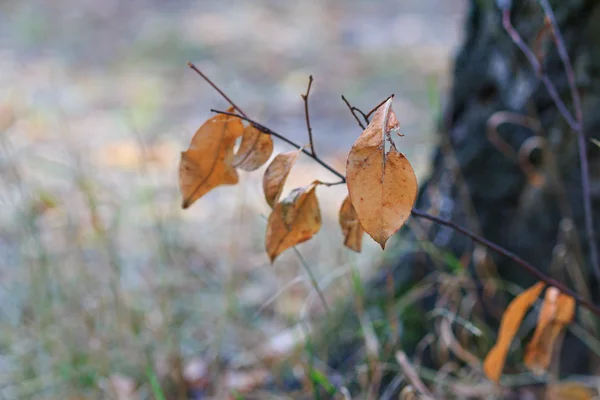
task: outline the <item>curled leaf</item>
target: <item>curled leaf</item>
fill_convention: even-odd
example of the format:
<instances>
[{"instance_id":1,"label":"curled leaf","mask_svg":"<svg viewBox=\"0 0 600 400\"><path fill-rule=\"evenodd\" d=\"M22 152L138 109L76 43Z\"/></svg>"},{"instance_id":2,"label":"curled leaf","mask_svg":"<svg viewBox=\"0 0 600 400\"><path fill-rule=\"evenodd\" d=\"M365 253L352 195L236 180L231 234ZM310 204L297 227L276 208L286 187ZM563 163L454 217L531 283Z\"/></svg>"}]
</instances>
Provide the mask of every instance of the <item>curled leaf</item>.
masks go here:
<instances>
[{"instance_id":1,"label":"curled leaf","mask_svg":"<svg viewBox=\"0 0 600 400\"><path fill-rule=\"evenodd\" d=\"M398 152L391 139L390 132L398 128L399 124L391 106L391 98L386 103L377 109L371 122L353 145L347 159L347 180L350 198L363 228L368 234L384 248L389 237L399 230L410 215L417 193L418 186L414 172L410 163L402 153ZM390 149L386 154L385 145L386 138L390 143Z\"/></svg>"},{"instance_id":2,"label":"curled leaf","mask_svg":"<svg viewBox=\"0 0 600 400\"><path fill-rule=\"evenodd\" d=\"M511 343L526 313L540 295L544 287L544 282L539 282L523 292L513 299L502 316L498 337L496 343L488 353L484 361L483 366L484 372L489 379L497 383L501 375Z\"/></svg>"},{"instance_id":3,"label":"curled leaf","mask_svg":"<svg viewBox=\"0 0 600 400\"><path fill-rule=\"evenodd\" d=\"M183 199L182 208L187 208L202 196L217 186L227 184L236 184L238 180L237 172L232 165L234 144L237 138L242 135L244 128L239 118L221 114L213 117L206 121L197 131L192 139L190 146L186 151L181 153L181 160L179 170L179 184Z\"/></svg>"},{"instance_id":4,"label":"curled leaf","mask_svg":"<svg viewBox=\"0 0 600 400\"><path fill-rule=\"evenodd\" d=\"M268 161L273 151L273 141L270 135L265 134L251 125L247 125L244 130L240 147L234 156L233 163L233 167L248 171L254 171Z\"/></svg>"},{"instance_id":5,"label":"curled leaf","mask_svg":"<svg viewBox=\"0 0 600 400\"><path fill-rule=\"evenodd\" d=\"M285 181L298 157L302 150L298 150L282 153L276 156L267 168L263 177L263 189L267 203L273 208L281 195Z\"/></svg>"},{"instance_id":6,"label":"curled leaf","mask_svg":"<svg viewBox=\"0 0 600 400\"><path fill-rule=\"evenodd\" d=\"M555 341L564 327L572 322L575 312L575 301L572 297L562 293L556 287L551 287L547 289L534 334L526 348L524 360L525 365L537 375L543 374L548 368L550 364Z\"/></svg>"},{"instance_id":7,"label":"curled leaf","mask_svg":"<svg viewBox=\"0 0 600 400\"><path fill-rule=\"evenodd\" d=\"M339 221L344 237L344 245L352 250L360 253L362 248L362 239L364 231L359 221L355 210L352 204L349 196L347 196L342 204L339 213Z\"/></svg>"},{"instance_id":8,"label":"curled leaf","mask_svg":"<svg viewBox=\"0 0 600 400\"><path fill-rule=\"evenodd\" d=\"M320 211L315 191L316 187L321 182L316 181L306 187L294 189L287 197L280 202L276 204L268 220L266 235L266 250L271 262L286 249L308 240L318 232L321 226L321 218Z\"/></svg>"}]
</instances>

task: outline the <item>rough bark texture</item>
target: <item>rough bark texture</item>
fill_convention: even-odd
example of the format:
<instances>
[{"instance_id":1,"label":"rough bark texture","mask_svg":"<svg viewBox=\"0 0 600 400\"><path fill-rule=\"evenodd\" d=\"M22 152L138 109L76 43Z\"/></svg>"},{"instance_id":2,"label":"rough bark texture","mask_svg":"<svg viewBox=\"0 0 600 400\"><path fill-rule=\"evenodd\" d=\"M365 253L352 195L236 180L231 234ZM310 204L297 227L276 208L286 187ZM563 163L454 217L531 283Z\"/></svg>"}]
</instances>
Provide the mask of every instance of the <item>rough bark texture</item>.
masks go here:
<instances>
[{"instance_id":1,"label":"rough bark texture","mask_svg":"<svg viewBox=\"0 0 600 400\"><path fill-rule=\"evenodd\" d=\"M503 29L500 11L492 0L472 0L466 22L465 41L455 63L453 87L441 126L440 146L433 159L434 171L430 179L422 186L416 207L465 226L512 251L550 275L580 289L567 268L581 271L595 302L600 301L600 294L589 262L588 247L584 229L584 218L578 152L575 133L570 130L526 59ZM572 60L582 98L586 132L589 137L598 137L600 128L600 1L594 0L551 1ZM467 263L470 275L480 284L485 283L485 275L496 276L524 287L534 283L533 278L507 259L489 252L490 262L481 262L482 258L474 255L472 241L446 227L431 225L412 219L426 228L426 236L438 249L449 252ZM398 250L390 264L397 298L416 282L440 266L433 266L431 254L421 251L415 229L404 229L398 236ZM544 25L544 13L536 0L513 1L512 22L527 43L534 48L537 36ZM508 122L498 127L498 134L510 148L502 151L486 134L490 117L498 111L508 111L538 119L543 129L538 132ZM570 92L561 62L550 36L541 39L540 49L544 55L544 67L567 105L571 106ZM563 372L590 372L589 350L567 337L561 365ZM590 143L587 156L590 162L591 186L596 231L600 230L600 149ZM386 282L391 282L386 270L381 278L370 283L366 301L373 318L385 317ZM537 134L548 143L549 152L533 151L527 158L537 175L532 175L509 154L519 152L524 143ZM428 326L411 325L403 318L399 335L405 351L415 351L409 347L428 330ZM362 343L342 341L343 349L329 358L335 367L353 363L352 349L359 349ZM508 299L500 296L481 311L493 328ZM357 328L345 320L336 329L342 336ZM426 313L436 299L434 295L420 305ZM574 225L576 230L563 229Z\"/></svg>"}]
</instances>

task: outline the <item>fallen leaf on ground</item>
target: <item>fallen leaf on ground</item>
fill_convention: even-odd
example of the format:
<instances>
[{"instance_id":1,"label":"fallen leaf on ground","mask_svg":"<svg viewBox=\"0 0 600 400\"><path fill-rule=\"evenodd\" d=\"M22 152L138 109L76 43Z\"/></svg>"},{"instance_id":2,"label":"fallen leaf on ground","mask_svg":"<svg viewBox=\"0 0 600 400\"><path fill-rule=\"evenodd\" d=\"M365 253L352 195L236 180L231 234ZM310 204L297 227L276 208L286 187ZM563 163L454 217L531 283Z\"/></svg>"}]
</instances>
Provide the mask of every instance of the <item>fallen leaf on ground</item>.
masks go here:
<instances>
[{"instance_id":1,"label":"fallen leaf on ground","mask_svg":"<svg viewBox=\"0 0 600 400\"><path fill-rule=\"evenodd\" d=\"M344 245L352 250L360 253L362 248L362 239L364 232L349 196L347 196L343 202L339 212L339 221L344 237Z\"/></svg>"},{"instance_id":2,"label":"fallen leaf on ground","mask_svg":"<svg viewBox=\"0 0 600 400\"><path fill-rule=\"evenodd\" d=\"M561 382L549 385L547 389L546 396L546 400L590 400L596 398L596 392L590 388L576 382L570 382Z\"/></svg>"},{"instance_id":3,"label":"fallen leaf on ground","mask_svg":"<svg viewBox=\"0 0 600 400\"><path fill-rule=\"evenodd\" d=\"M271 262L286 249L308 240L318 232L321 226L321 216L315 190L320 182L316 181L306 187L293 190L287 197L280 202L276 204L268 220L266 235L266 250Z\"/></svg>"},{"instance_id":4,"label":"fallen leaf on ground","mask_svg":"<svg viewBox=\"0 0 600 400\"><path fill-rule=\"evenodd\" d=\"M267 202L272 209L280 197L286 180L302 149L297 150L284 153L282 153L276 156L267 168L263 177L263 189L265 196Z\"/></svg>"},{"instance_id":5,"label":"fallen leaf on ground","mask_svg":"<svg viewBox=\"0 0 600 400\"><path fill-rule=\"evenodd\" d=\"M351 200L363 228L383 249L388 238L400 229L410 215L417 193L418 185L412 166L405 156L397 150L391 139L391 131L399 128L399 123L391 107L392 98L390 99L376 111L371 122L353 145L348 156L346 169L348 189ZM389 152L385 151L386 139L390 145Z\"/></svg>"},{"instance_id":6,"label":"fallen leaf on ground","mask_svg":"<svg viewBox=\"0 0 600 400\"><path fill-rule=\"evenodd\" d=\"M502 317L498 337L496 343L488 353L484 361L483 366L484 372L489 379L497 383L501 375L512 340L517 332L526 313L540 295L545 286L544 282L539 282L515 297L508 306Z\"/></svg>"},{"instance_id":7,"label":"fallen leaf on ground","mask_svg":"<svg viewBox=\"0 0 600 400\"><path fill-rule=\"evenodd\" d=\"M242 135L244 128L240 118L219 114L206 121L196 132L187 151L181 153L181 159L179 173L180 190L183 198L182 208L187 208L202 196L219 185L229 185L238 183L238 174L232 165L233 157L233 150L236 139Z\"/></svg>"},{"instance_id":8,"label":"fallen leaf on ground","mask_svg":"<svg viewBox=\"0 0 600 400\"><path fill-rule=\"evenodd\" d=\"M555 342L563 328L572 322L575 312L575 301L572 297L562 293L556 287L551 287L547 289L534 334L526 349L524 359L524 364L538 376L546 372L550 364L553 352Z\"/></svg>"},{"instance_id":9,"label":"fallen leaf on ground","mask_svg":"<svg viewBox=\"0 0 600 400\"><path fill-rule=\"evenodd\" d=\"M234 156L233 163L233 167L248 171L254 171L268 161L273 151L273 141L271 136L260 131L252 125L247 125L244 130L240 147Z\"/></svg>"}]
</instances>

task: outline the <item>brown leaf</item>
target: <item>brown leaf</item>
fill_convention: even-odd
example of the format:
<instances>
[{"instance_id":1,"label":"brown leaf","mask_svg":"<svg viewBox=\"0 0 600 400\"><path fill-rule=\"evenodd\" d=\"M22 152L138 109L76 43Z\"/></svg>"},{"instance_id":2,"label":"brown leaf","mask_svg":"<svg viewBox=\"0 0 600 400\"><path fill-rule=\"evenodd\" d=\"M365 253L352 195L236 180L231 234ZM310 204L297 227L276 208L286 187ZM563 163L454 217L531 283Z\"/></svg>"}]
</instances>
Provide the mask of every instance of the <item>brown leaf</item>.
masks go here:
<instances>
[{"instance_id":1,"label":"brown leaf","mask_svg":"<svg viewBox=\"0 0 600 400\"><path fill-rule=\"evenodd\" d=\"M321 216L315 190L317 185L321 182L316 181L306 187L293 190L287 197L280 202L276 204L268 220L266 235L266 250L270 258L271 262L286 249L308 240L318 232L321 226Z\"/></svg>"},{"instance_id":2,"label":"brown leaf","mask_svg":"<svg viewBox=\"0 0 600 400\"><path fill-rule=\"evenodd\" d=\"M497 340L495 345L489 352L486 357L483 364L483 369L487 377L494 382L498 382L502 372L511 343L526 313L540 295L545 286L543 282L539 282L530 288L524 291L512 300L502 317Z\"/></svg>"},{"instance_id":3,"label":"brown leaf","mask_svg":"<svg viewBox=\"0 0 600 400\"><path fill-rule=\"evenodd\" d=\"M265 134L251 125L247 125L244 130L240 147L234 157L233 162L233 167L248 171L254 171L265 163L270 157L273 151L273 141L270 135Z\"/></svg>"},{"instance_id":4,"label":"brown leaf","mask_svg":"<svg viewBox=\"0 0 600 400\"><path fill-rule=\"evenodd\" d=\"M347 160L347 179L350 198L363 228L383 249L388 238L399 230L409 216L417 194L418 185L415 175L410 163L402 153L398 152L393 143L386 154L385 149L385 142L386 136L391 143L390 130L399 128L399 124L391 107L390 99L376 111L371 122L353 145Z\"/></svg>"},{"instance_id":5,"label":"brown leaf","mask_svg":"<svg viewBox=\"0 0 600 400\"><path fill-rule=\"evenodd\" d=\"M344 235L344 245L352 250L360 253L362 248L362 239L364 231L359 221L355 210L352 204L349 196L347 196L342 204L339 213L339 222Z\"/></svg>"},{"instance_id":6,"label":"brown leaf","mask_svg":"<svg viewBox=\"0 0 600 400\"><path fill-rule=\"evenodd\" d=\"M220 114L206 121L196 132L187 151L181 153L181 159L179 173L180 190L183 198L182 208L187 208L202 196L217 186L225 184L236 184L238 180L237 171L232 167L234 145L237 138L242 135L244 128L240 118Z\"/></svg>"},{"instance_id":7,"label":"brown leaf","mask_svg":"<svg viewBox=\"0 0 600 400\"><path fill-rule=\"evenodd\" d=\"M547 390L546 397L547 400L590 400L596 398L596 395L595 391L577 382L568 382L568 381L549 385Z\"/></svg>"},{"instance_id":8,"label":"brown leaf","mask_svg":"<svg viewBox=\"0 0 600 400\"><path fill-rule=\"evenodd\" d=\"M565 326L571 323L574 317L575 309L575 301L572 297L562 293L556 287L551 287L547 289L534 334L530 342L526 348L524 360L525 365L536 374L540 375L547 371L551 361L554 345L558 336Z\"/></svg>"},{"instance_id":9,"label":"brown leaf","mask_svg":"<svg viewBox=\"0 0 600 400\"><path fill-rule=\"evenodd\" d=\"M278 201L283 189L284 184L290 171L302 150L298 150L282 153L276 156L267 168L263 177L263 189L267 203L273 208Z\"/></svg>"}]
</instances>

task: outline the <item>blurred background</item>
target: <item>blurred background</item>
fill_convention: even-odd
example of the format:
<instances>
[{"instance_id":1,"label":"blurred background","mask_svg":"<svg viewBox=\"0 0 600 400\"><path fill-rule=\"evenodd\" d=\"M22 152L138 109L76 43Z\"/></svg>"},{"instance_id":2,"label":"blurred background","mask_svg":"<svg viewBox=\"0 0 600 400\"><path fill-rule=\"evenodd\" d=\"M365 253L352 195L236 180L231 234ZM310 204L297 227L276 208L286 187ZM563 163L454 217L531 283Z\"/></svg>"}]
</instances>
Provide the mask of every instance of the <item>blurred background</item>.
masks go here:
<instances>
[{"instance_id":1,"label":"blurred background","mask_svg":"<svg viewBox=\"0 0 600 400\"><path fill-rule=\"evenodd\" d=\"M318 188L324 223L321 232L312 240L286 253L271 266L264 251L264 234L268 209L261 192L262 170L241 174L238 186L218 187L185 211L181 210L177 175L180 151L186 150L195 130L211 115L210 108L226 109L228 104L185 64L192 60L253 118L300 143L308 143L301 97L311 73L315 80L308 103L318 153L342 172L346 155L361 130L340 98L343 93L355 106L367 111L394 92L394 106L405 136L397 142L422 180L426 175L442 95L447 92L452 58L462 36L466 0L309 0L301 1L79 0L0 1L0 338L0 398L185 398L187 389L225 399L234 390L243 394L271 379L263 360L286 356L307 331L296 329L300 322L323 318L323 310L307 272L309 268L329 302L348 297L351 272L367 279L385 254L367 237L361 255L344 249L336 215L347 190L343 187ZM283 193L318 178L331 181L333 177L306 157L294 169ZM276 152L290 149L276 142Z\"/></svg>"}]
</instances>

